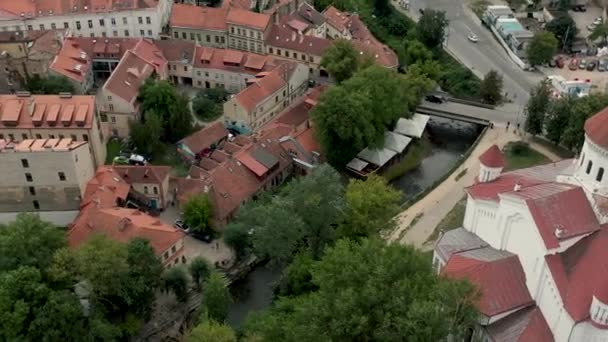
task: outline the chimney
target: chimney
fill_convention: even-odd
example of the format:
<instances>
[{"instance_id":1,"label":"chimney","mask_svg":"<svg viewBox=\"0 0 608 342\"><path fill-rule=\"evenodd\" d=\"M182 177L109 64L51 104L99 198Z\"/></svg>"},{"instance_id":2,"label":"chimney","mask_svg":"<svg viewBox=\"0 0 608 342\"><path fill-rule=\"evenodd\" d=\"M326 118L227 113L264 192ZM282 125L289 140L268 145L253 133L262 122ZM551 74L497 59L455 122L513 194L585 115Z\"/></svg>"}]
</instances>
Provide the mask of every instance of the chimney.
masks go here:
<instances>
[{"instance_id":1,"label":"chimney","mask_svg":"<svg viewBox=\"0 0 608 342\"><path fill-rule=\"evenodd\" d=\"M514 187L513 191L518 192L521 190L521 184L522 183L518 182L514 185Z\"/></svg>"}]
</instances>

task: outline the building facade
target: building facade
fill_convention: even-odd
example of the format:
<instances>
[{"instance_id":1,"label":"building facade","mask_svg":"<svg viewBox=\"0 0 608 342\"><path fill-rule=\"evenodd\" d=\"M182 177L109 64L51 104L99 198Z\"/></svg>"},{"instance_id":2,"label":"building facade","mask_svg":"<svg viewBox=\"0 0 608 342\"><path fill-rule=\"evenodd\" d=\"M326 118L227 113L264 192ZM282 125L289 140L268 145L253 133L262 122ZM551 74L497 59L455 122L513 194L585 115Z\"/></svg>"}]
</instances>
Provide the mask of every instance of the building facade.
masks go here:
<instances>
[{"instance_id":1,"label":"building facade","mask_svg":"<svg viewBox=\"0 0 608 342\"><path fill-rule=\"evenodd\" d=\"M0 219L4 222L12 221L20 213L26 212L39 214L42 218L60 226L66 226L74 220L78 213L87 182L94 174L94 166L88 143L83 141L74 141L70 138L62 139L27 139L17 143L4 140L0 140L0 162L4 175L0 180L0 198Z\"/></svg>"},{"instance_id":2,"label":"building facade","mask_svg":"<svg viewBox=\"0 0 608 342\"><path fill-rule=\"evenodd\" d=\"M0 30L22 31L70 29L75 36L86 37L142 37L159 39L163 29L168 23L173 0L121 1L117 0L107 1L102 4L84 4L76 0L64 1L57 0L49 1L31 0L33 1L6 1L2 3L0 18Z\"/></svg>"}]
</instances>

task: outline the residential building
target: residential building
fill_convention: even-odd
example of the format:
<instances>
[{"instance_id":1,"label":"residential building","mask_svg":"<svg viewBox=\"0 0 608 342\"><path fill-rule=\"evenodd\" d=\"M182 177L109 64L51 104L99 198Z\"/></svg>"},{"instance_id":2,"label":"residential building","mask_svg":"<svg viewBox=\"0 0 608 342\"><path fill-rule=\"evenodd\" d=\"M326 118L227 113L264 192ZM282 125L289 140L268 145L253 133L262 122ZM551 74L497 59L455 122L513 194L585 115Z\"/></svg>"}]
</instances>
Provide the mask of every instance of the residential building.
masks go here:
<instances>
[{"instance_id":1,"label":"residential building","mask_svg":"<svg viewBox=\"0 0 608 342\"><path fill-rule=\"evenodd\" d=\"M139 119L139 106L137 102L137 97L140 88L149 77L156 75L160 80L168 78L168 63L161 51L152 41L145 39L140 39L134 47L125 53L107 81L97 93L96 100L101 120L104 135L108 136L129 137L129 121Z\"/></svg>"},{"instance_id":2,"label":"residential building","mask_svg":"<svg viewBox=\"0 0 608 342\"><path fill-rule=\"evenodd\" d=\"M232 49L242 50L259 53L264 53L265 49L265 40L269 32L270 26L271 16L267 14L258 13L238 8L231 8L228 12L226 19L228 34L228 47Z\"/></svg>"},{"instance_id":3,"label":"residential building","mask_svg":"<svg viewBox=\"0 0 608 342\"><path fill-rule=\"evenodd\" d=\"M608 339L608 248L608 218L605 170L608 166L608 107L587 120L585 124L585 141L578 158L515 171L504 172L504 157L498 147L494 146L480 156L480 170L476 182L466 189L467 203L462 228L445 233L436 244L434 254L434 265L443 274L450 277L467 279L481 288L481 296L477 305L482 315L477 335L483 340L497 340L508 335L510 341L604 341Z\"/></svg>"},{"instance_id":4,"label":"residential building","mask_svg":"<svg viewBox=\"0 0 608 342\"><path fill-rule=\"evenodd\" d=\"M547 77L547 79L550 83L552 90L552 96L555 98L561 98L562 96L566 96L583 97L589 95L592 87L591 79L582 79L566 80L563 76L559 75L552 75Z\"/></svg>"},{"instance_id":5,"label":"residential building","mask_svg":"<svg viewBox=\"0 0 608 342\"><path fill-rule=\"evenodd\" d=\"M227 23L228 9L224 8L201 7L193 5L183 4L174 4L173 7L169 24L169 33L172 38L197 42L204 46L219 48L226 48L228 36Z\"/></svg>"},{"instance_id":6,"label":"residential building","mask_svg":"<svg viewBox=\"0 0 608 342\"><path fill-rule=\"evenodd\" d=\"M20 31L0 32L0 70L2 70L0 80L0 93L7 93L24 89L27 76L39 75L44 77L48 75L49 65L55 56L61 49L63 38L67 31L65 30L48 30L46 31Z\"/></svg>"},{"instance_id":7,"label":"residential building","mask_svg":"<svg viewBox=\"0 0 608 342\"><path fill-rule=\"evenodd\" d=\"M14 31L25 31L57 29L70 29L75 36L86 37L142 37L158 39L162 30L168 23L173 1L169 0L112 0L96 2L85 2L74 0L52 0L48 1L38 0L19 1L5 0L0 3L0 29Z\"/></svg>"},{"instance_id":8,"label":"residential building","mask_svg":"<svg viewBox=\"0 0 608 342\"><path fill-rule=\"evenodd\" d=\"M337 8L333 6L329 6L324 10L322 14L326 18L327 28L327 37L331 39L341 39L339 38L350 40L352 37L351 33L349 29L349 23L351 18L351 14L346 12L340 12Z\"/></svg>"},{"instance_id":9,"label":"residential building","mask_svg":"<svg viewBox=\"0 0 608 342\"><path fill-rule=\"evenodd\" d=\"M31 139L57 139L70 138L75 141L84 141L89 142L88 147L92 155L93 161L96 166L101 165L105 162L106 149L95 106L95 97L86 95L72 95L68 93L57 95L32 95L27 92L19 92L13 95L0 95L0 139L9 140L15 142Z\"/></svg>"},{"instance_id":10,"label":"residential building","mask_svg":"<svg viewBox=\"0 0 608 342\"><path fill-rule=\"evenodd\" d=\"M103 84L117 67L119 62L125 53L132 48L139 42L139 38L107 38L75 37L76 42L79 44L79 48L86 52L92 63L92 69L94 81L99 85Z\"/></svg>"},{"instance_id":11,"label":"residential building","mask_svg":"<svg viewBox=\"0 0 608 342\"><path fill-rule=\"evenodd\" d=\"M87 181L94 175L94 165L88 142L82 141L75 141L70 138L56 139L27 139L17 142L0 139L0 164L2 168L3 175L0 179L0 192L2 196L0 203L0 221L7 222L14 220L17 214L26 212L39 214L42 218L58 226L66 226L74 220L78 213Z\"/></svg>"},{"instance_id":12,"label":"residential building","mask_svg":"<svg viewBox=\"0 0 608 342\"><path fill-rule=\"evenodd\" d=\"M279 24L283 24L288 26L293 30L297 31L305 35L309 35L321 38L327 38L327 20L324 15L320 13L311 5L306 2L302 2L296 10L280 16Z\"/></svg>"},{"instance_id":13,"label":"residential building","mask_svg":"<svg viewBox=\"0 0 608 342\"><path fill-rule=\"evenodd\" d=\"M184 255L184 233L175 228L163 223L157 218L149 215L135 208L133 200L134 191L133 186L123 179L117 171L108 166L99 167L94 176L87 184L79 215L70 227L68 234L68 240L70 247L74 248L84 243L95 235L101 234L113 240L125 243L136 237L144 238L148 240L165 267L168 268L179 263L184 263L188 261Z\"/></svg>"},{"instance_id":14,"label":"residential building","mask_svg":"<svg viewBox=\"0 0 608 342\"><path fill-rule=\"evenodd\" d=\"M273 57L253 53L227 49L217 49L205 47L197 47L193 73L194 83L193 85L198 88L214 88L219 87L224 88L231 93L237 93L248 87L248 81L254 79L259 74L273 69L279 64Z\"/></svg>"},{"instance_id":15,"label":"residential building","mask_svg":"<svg viewBox=\"0 0 608 342\"><path fill-rule=\"evenodd\" d=\"M224 103L224 119L226 126L242 133L251 132L268 122L287 107L298 97L304 94L307 88L309 70L304 65L290 62L284 62L269 72L259 73L255 79L249 80L250 85Z\"/></svg>"},{"instance_id":16,"label":"residential building","mask_svg":"<svg viewBox=\"0 0 608 342\"><path fill-rule=\"evenodd\" d=\"M136 191L140 194L147 198L148 207L155 210L164 210L170 205L171 199L169 192L169 176L171 169L169 166L148 165L141 166L137 165L113 165L114 171Z\"/></svg>"},{"instance_id":17,"label":"residential building","mask_svg":"<svg viewBox=\"0 0 608 342\"><path fill-rule=\"evenodd\" d=\"M198 131L184 138L177 143L177 150L183 157L191 161L194 161L206 155L223 141L227 139L229 135L229 131L225 127L223 123L219 122L215 122L209 126Z\"/></svg>"},{"instance_id":18,"label":"residential building","mask_svg":"<svg viewBox=\"0 0 608 342\"><path fill-rule=\"evenodd\" d=\"M189 86L193 86L194 81L193 81L196 47L194 43L186 41L174 40L161 40L153 42L162 52L168 63L168 78L175 84Z\"/></svg>"},{"instance_id":19,"label":"residential building","mask_svg":"<svg viewBox=\"0 0 608 342\"><path fill-rule=\"evenodd\" d=\"M63 45L61 49L49 65L50 74L66 77L72 84L76 92L80 94L85 94L93 85L93 80L92 63L90 57L85 51L81 49L79 44L74 38L66 37L63 41Z\"/></svg>"}]
</instances>

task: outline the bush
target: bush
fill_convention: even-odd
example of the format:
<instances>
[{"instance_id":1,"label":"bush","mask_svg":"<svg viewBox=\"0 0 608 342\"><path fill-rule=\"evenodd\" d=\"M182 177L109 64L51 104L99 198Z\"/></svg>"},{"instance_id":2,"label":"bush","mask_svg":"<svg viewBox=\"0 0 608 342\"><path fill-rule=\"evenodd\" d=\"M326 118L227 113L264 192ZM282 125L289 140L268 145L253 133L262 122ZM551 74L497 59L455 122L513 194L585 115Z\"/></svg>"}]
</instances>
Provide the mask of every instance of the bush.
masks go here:
<instances>
[{"instance_id":1,"label":"bush","mask_svg":"<svg viewBox=\"0 0 608 342\"><path fill-rule=\"evenodd\" d=\"M526 154L529 150L530 148L528 143L522 141L518 141L510 144L509 148L509 152L514 155L521 155Z\"/></svg>"}]
</instances>

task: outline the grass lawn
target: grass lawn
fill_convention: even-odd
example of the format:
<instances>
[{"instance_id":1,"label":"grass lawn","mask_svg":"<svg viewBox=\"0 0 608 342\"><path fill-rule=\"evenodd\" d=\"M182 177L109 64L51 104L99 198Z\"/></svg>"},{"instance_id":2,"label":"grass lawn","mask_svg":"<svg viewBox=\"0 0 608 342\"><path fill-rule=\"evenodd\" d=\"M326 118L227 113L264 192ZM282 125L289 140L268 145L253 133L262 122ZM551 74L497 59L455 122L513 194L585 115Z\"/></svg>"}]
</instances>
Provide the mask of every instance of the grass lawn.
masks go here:
<instances>
[{"instance_id":1,"label":"grass lawn","mask_svg":"<svg viewBox=\"0 0 608 342\"><path fill-rule=\"evenodd\" d=\"M506 160L506 166L505 171L513 170L535 166L550 163L551 160L539 152L529 147L528 144L521 142L513 142L506 145L504 149Z\"/></svg>"},{"instance_id":2,"label":"grass lawn","mask_svg":"<svg viewBox=\"0 0 608 342\"><path fill-rule=\"evenodd\" d=\"M447 231L455 229L461 227L463 222L466 208L466 196L464 196L440 222L435 229L431 236L427 240L428 243L437 239L440 231Z\"/></svg>"},{"instance_id":3,"label":"grass lawn","mask_svg":"<svg viewBox=\"0 0 608 342\"><path fill-rule=\"evenodd\" d=\"M113 139L108 142L106 146L107 152L105 164L107 165L111 165L113 161L114 158L119 155L119 153L122 147L122 143L117 140Z\"/></svg>"}]
</instances>

